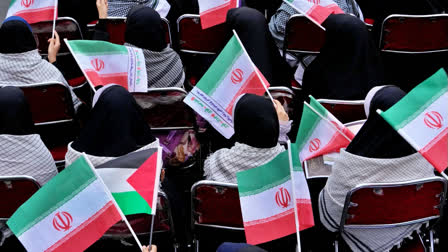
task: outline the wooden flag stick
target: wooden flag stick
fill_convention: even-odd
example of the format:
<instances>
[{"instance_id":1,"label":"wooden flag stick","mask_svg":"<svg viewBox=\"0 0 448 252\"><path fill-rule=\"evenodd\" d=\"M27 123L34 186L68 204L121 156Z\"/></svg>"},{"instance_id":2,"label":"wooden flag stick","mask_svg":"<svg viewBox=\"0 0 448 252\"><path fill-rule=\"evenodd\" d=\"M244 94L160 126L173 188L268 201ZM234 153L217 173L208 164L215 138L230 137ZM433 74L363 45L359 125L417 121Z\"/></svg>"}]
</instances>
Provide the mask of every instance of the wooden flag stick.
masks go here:
<instances>
[{"instance_id":1,"label":"wooden flag stick","mask_svg":"<svg viewBox=\"0 0 448 252\"><path fill-rule=\"evenodd\" d=\"M250 58L250 57L240 39L236 31L234 30L232 30L235 36L242 48L245 54L247 54L249 58L249 60L253 68L254 68L257 75L261 81L262 84L266 92L274 105L275 105L274 100L269 91L266 85L263 80L266 79L261 76L260 75L258 68L255 65Z\"/></svg>"},{"instance_id":2,"label":"wooden flag stick","mask_svg":"<svg viewBox=\"0 0 448 252\"><path fill-rule=\"evenodd\" d=\"M289 139L287 142L289 160L290 172L292 188L293 200L294 209L295 217L296 230L297 240L297 252L301 252L301 244L300 237L299 218L297 206L297 199L295 189L295 181L293 167L292 158L291 147L291 143Z\"/></svg>"},{"instance_id":3,"label":"wooden flag stick","mask_svg":"<svg viewBox=\"0 0 448 252\"><path fill-rule=\"evenodd\" d=\"M292 4L286 0L283 0L283 2L287 4L298 12L302 14L315 24L323 30L326 31L326 29L320 24L313 19L307 14Z\"/></svg>"},{"instance_id":4,"label":"wooden flag stick","mask_svg":"<svg viewBox=\"0 0 448 252\"><path fill-rule=\"evenodd\" d=\"M126 217L118 205L107 187L102 179L96 171L94 167L90 161L85 153L83 152L82 154L84 158L85 158L89 165L89 166L92 170L98 179L106 189L106 193L108 194L111 199L111 200L117 209L122 219L125 223L130 231L132 235L136 241L138 246L139 246L139 249L143 252L143 248L138 238L128 221Z\"/></svg>"}]
</instances>

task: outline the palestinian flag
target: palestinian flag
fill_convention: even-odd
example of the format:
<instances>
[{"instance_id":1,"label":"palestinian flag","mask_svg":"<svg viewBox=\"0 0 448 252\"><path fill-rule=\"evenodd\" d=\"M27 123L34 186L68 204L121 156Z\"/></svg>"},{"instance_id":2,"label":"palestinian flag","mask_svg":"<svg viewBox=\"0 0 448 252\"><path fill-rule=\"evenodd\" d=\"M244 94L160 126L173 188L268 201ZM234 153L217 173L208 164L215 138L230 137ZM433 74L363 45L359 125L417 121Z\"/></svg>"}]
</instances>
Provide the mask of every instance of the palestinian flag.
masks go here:
<instances>
[{"instance_id":1,"label":"palestinian flag","mask_svg":"<svg viewBox=\"0 0 448 252\"><path fill-rule=\"evenodd\" d=\"M311 101L314 106L311 106L305 102L301 120L295 144L298 151L301 162L333 152L339 152L340 149L346 147L350 143L353 136L335 117L316 101L312 97ZM349 136L345 135L346 132Z\"/></svg>"},{"instance_id":2,"label":"palestinian flag","mask_svg":"<svg viewBox=\"0 0 448 252\"><path fill-rule=\"evenodd\" d=\"M202 29L206 29L208 28L225 22L228 10L239 7L239 0L212 0L214 1L206 0L198 0L199 10Z\"/></svg>"},{"instance_id":3,"label":"palestinian flag","mask_svg":"<svg viewBox=\"0 0 448 252\"><path fill-rule=\"evenodd\" d=\"M108 187L117 203L125 215L137 214L141 213L155 215L156 209L161 167L161 156L162 152L157 148L150 149L131 153L105 163L100 166L96 167L98 173Z\"/></svg>"},{"instance_id":4,"label":"palestinian flag","mask_svg":"<svg viewBox=\"0 0 448 252\"><path fill-rule=\"evenodd\" d=\"M96 241L113 225L122 219L120 211L114 202L112 196L101 180L97 177L88 161L83 155L71 165L65 169L46 184L18 209L8 221L7 225L21 242L27 251L83 251Z\"/></svg>"},{"instance_id":5,"label":"palestinian flag","mask_svg":"<svg viewBox=\"0 0 448 252\"><path fill-rule=\"evenodd\" d=\"M283 0L290 5L299 12L307 17L316 23L321 24L325 21L328 16L332 14L343 14L344 12L334 1L330 0Z\"/></svg>"},{"instance_id":6,"label":"palestinian flag","mask_svg":"<svg viewBox=\"0 0 448 252\"><path fill-rule=\"evenodd\" d=\"M55 17L55 12L57 12L57 0L12 0L11 2L5 19L11 16L19 16L26 20L29 24L45 21L53 20Z\"/></svg>"},{"instance_id":7,"label":"palestinian flag","mask_svg":"<svg viewBox=\"0 0 448 252\"><path fill-rule=\"evenodd\" d=\"M380 112L380 115L407 141L418 151L440 172L444 171L448 166L448 79L447 74L442 68L439 71L416 87L398 102L393 106L384 112Z\"/></svg>"},{"instance_id":8,"label":"palestinian flag","mask_svg":"<svg viewBox=\"0 0 448 252\"><path fill-rule=\"evenodd\" d=\"M241 94L250 93L262 96L265 92L269 84L262 74L253 63L236 34L230 40L206 73L183 101L191 107L225 137L229 138L234 134L232 114L233 107L237 99Z\"/></svg>"},{"instance_id":9,"label":"palestinian flag","mask_svg":"<svg viewBox=\"0 0 448 252\"><path fill-rule=\"evenodd\" d=\"M147 76L145 60L142 49L138 48L114 44L102 41L82 40L75 40L69 41L65 40L67 45L90 84L94 87L110 84L117 84L122 86L130 92L147 92Z\"/></svg>"},{"instance_id":10,"label":"palestinian flag","mask_svg":"<svg viewBox=\"0 0 448 252\"><path fill-rule=\"evenodd\" d=\"M237 173L238 188L246 238L247 243L255 245L277 239L292 234L296 232L296 222L294 210L294 202L298 208L299 223L299 229L302 230L314 226L314 222L309 191L303 171L299 163L295 162L293 174L296 183L292 184L288 152L284 151L270 162L262 166ZM294 194L297 196L294 201Z\"/></svg>"}]
</instances>

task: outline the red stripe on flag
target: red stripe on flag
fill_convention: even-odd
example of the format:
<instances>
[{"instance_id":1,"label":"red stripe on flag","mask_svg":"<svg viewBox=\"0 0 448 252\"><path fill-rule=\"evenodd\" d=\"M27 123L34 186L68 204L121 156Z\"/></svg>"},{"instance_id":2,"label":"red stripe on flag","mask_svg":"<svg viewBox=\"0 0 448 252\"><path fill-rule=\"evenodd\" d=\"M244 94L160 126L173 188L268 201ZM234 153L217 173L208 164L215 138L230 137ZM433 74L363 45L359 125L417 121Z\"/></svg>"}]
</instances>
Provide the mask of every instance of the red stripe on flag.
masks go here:
<instances>
[{"instance_id":1,"label":"red stripe on flag","mask_svg":"<svg viewBox=\"0 0 448 252\"><path fill-rule=\"evenodd\" d=\"M157 188L155 188L156 184L156 177L157 171L158 155L156 151L155 153L150 156L126 181L139 193L141 197L145 199L145 200L151 208L152 214L156 214L155 213L156 206L152 206L154 198L158 195L154 195Z\"/></svg>"},{"instance_id":2,"label":"red stripe on flag","mask_svg":"<svg viewBox=\"0 0 448 252\"><path fill-rule=\"evenodd\" d=\"M347 147L350 143L345 137L338 132L336 132L332 137L328 143L327 145L315 152L308 157L303 160L304 161L320 156L331 153L335 152L339 152L341 148L343 148ZM306 145L307 149L309 145Z\"/></svg>"},{"instance_id":3,"label":"red stripe on flag","mask_svg":"<svg viewBox=\"0 0 448 252\"><path fill-rule=\"evenodd\" d=\"M203 12L200 15L201 25L202 29L206 29L208 28L225 22L228 10L235 7L237 2L237 0L232 0L225 4L221 5Z\"/></svg>"},{"instance_id":4,"label":"red stripe on flag","mask_svg":"<svg viewBox=\"0 0 448 252\"><path fill-rule=\"evenodd\" d=\"M92 83L95 87L98 86L104 86L108 84L117 84L124 87L127 91L128 89L128 77L127 73L107 74L99 74L95 71L90 69L86 69L85 72L88 78Z\"/></svg>"},{"instance_id":5,"label":"red stripe on flag","mask_svg":"<svg viewBox=\"0 0 448 252\"><path fill-rule=\"evenodd\" d=\"M326 20L328 16L336 11L334 7L330 6L331 8L331 9L326 7L315 4L315 5L308 10L307 14L310 18L314 19L317 23L321 24Z\"/></svg>"},{"instance_id":6,"label":"red stripe on flag","mask_svg":"<svg viewBox=\"0 0 448 252\"><path fill-rule=\"evenodd\" d=\"M267 218L244 223L244 226L247 243L254 245L270 241L292 234L296 232L296 227L294 210L293 208L281 213ZM307 199L297 199L297 204L299 219L299 225L300 231L314 226L313 212L311 206L311 201Z\"/></svg>"},{"instance_id":7,"label":"red stripe on flag","mask_svg":"<svg viewBox=\"0 0 448 252\"><path fill-rule=\"evenodd\" d=\"M110 227L122 219L118 211L112 201L109 201L105 206L83 223L49 248L45 251L83 251L91 245L101 237Z\"/></svg>"},{"instance_id":8,"label":"red stripe on flag","mask_svg":"<svg viewBox=\"0 0 448 252\"><path fill-rule=\"evenodd\" d=\"M422 149L419 152L440 172L444 171L448 166L448 128L445 128L442 132L427 145Z\"/></svg>"},{"instance_id":9,"label":"red stripe on flag","mask_svg":"<svg viewBox=\"0 0 448 252\"><path fill-rule=\"evenodd\" d=\"M232 115L233 107L236 100L241 94L248 93L255 94L261 96L263 96L265 92L265 89L262 82L263 81L267 87L269 87L269 83L265 80L264 76L258 70L259 69L254 69L256 70L250 74L250 75L244 84L243 84L227 107L226 110L230 115ZM263 79L258 78L258 76L255 71L258 71L258 72L262 78Z\"/></svg>"},{"instance_id":10,"label":"red stripe on flag","mask_svg":"<svg viewBox=\"0 0 448 252\"><path fill-rule=\"evenodd\" d=\"M37 22L53 20L55 7L46 7L44 8L33 9L29 10L19 11L14 14L15 16L19 16L23 18L30 24L37 23Z\"/></svg>"}]
</instances>

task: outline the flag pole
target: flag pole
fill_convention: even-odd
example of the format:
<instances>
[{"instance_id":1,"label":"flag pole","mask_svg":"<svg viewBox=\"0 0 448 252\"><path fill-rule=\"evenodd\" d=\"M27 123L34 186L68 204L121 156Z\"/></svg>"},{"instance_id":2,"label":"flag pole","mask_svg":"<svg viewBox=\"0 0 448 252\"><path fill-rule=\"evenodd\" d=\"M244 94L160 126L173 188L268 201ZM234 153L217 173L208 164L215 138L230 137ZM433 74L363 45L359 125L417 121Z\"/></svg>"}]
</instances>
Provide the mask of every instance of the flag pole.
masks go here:
<instances>
[{"instance_id":1,"label":"flag pole","mask_svg":"<svg viewBox=\"0 0 448 252\"><path fill-rule=\"evenodd\" d=\"M153 232L154 223L155 215L152 215L151 225L150 234L149 245L151 248L152 244Z\"/></svg>"},{"instance_id":2,"label":"flag pole","mask_svg":"<svg viewBox=\"0 0 448 252\"><path fill-rule=\"evenodd\" d=\"M258 69L252 61L250 57L240 39L236 31L234 29L232 30L236 38L241 46L243 50L248 56L250 60L250 62L253 68L254 68L257 75L260 79L263 86L265 90L274 105L274 100L269 91L267 87L264 82L264 79L266 79L261 77Z\"/></svg>"},{"instance_id":3,"label":"flag pole","mask_svg":"<svg viewBox=\"0 0 448 252\"><path fill-rule=\"evenodd\" d=\"M303 103L309 108L322 119L324 120L340 133L340 134L350 142L351 142L351 139L345 135L342 131L338 130L340 129L338 128L326 118L324 117L317 111L306 102Z\"/></svg>"},{"instance_id":4,"label":"flag pole","mask_svg":"<svg viewBox=\"0 0 448 252\"><path fill-rule=\"evenodd\" d=\"M153 198L153 203L151 209L152 221L151 219L150 235L149 246L153 245L152 244L153 232L155 216L156 216L157 208L158 191L159 187L160 176L163 163L162 162L162 157L163 149L160 145L156 148L158 148L157 155L157 167L155 185L154 184L155 191L155 195Z\"/></svg>"},{"instance_id":5,"label":"flag pole","mask_svg":"<svg viewBox=\"0 0 448 252\"><path fill-rule=\"evenodd\" d=\"M300 233L299 222L299 218L297 206L297 199L295 189L295 181L293 168L292 157L291 148L291 144L290 140L287 141L288 152L290 171L291 181L292 187L293 199L295 218L297 241L298 252L301 252L301 248Z\"/></svg>"},{"instance_id":6,"label":"flag pole","mask_svg":"<svg viewBox=\"0 0 448 252\"><path fill-rule=\"evenodd\" d=\"M54 10L53 23L52 38L53 39L54 39L55 33L56 23L56 19L58 7L58 0L54 0L54 6L55 6Z\"/></svg>"},{"instance_id":7,"label":"flag pole","mask_svg":"<svg viewBox=\"0 0 448 252\"><path fill-rule=\"evenodd\" d=\"M283 0L283 2L287 4L291 7L297 11L302 14L315 24L323 30L326 31L326 29L320 24L313 19L307 14L287 1L288 0Z\"/></svg>"},{"instance_id":8,"label":"flag pole","mask_svg":"<svg viewBox=\"0 0 448 252\"><path fill-rule=\"evenodd\" d=\"M95 175L105 188L107 189L106 192L109 196L111 199L111 200L117 209L122 219L126 224L132 235L136 241L141 251L143 252L143 248L134 231L129 223L127 219L120 208L110 192L110 191L105 184L103 180L96 171L93 165L90 161L85 153L84 152L82 153L83 157L84 157Z\"/></svg>"}]
</instances>

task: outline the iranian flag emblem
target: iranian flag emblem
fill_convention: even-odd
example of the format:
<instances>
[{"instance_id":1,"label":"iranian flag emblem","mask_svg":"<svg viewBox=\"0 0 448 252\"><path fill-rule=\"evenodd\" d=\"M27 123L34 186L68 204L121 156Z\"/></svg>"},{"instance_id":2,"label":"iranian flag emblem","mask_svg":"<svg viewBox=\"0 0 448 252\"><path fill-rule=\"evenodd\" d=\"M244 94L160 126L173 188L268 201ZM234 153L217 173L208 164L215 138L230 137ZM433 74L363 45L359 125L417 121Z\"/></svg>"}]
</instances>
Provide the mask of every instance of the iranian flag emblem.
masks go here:
<instances>
[{"instance_id":1,"label":"iranian flag emblem","mask_svg":"<svg viewBox=\"0 0 448 252\"><path fill-rule=\"evenodd\" d=\"M53 20L57 14L57 1L53 0L12 0L9 7L6 17L7 18L11 16L19 16L26 20L29 24L45 21Z\"/></svg>"}]
</instances>

